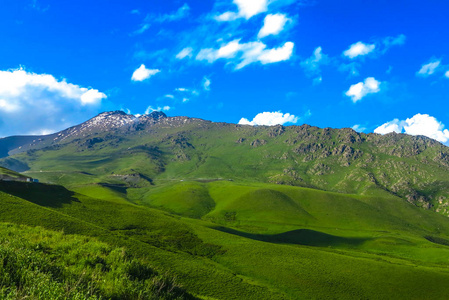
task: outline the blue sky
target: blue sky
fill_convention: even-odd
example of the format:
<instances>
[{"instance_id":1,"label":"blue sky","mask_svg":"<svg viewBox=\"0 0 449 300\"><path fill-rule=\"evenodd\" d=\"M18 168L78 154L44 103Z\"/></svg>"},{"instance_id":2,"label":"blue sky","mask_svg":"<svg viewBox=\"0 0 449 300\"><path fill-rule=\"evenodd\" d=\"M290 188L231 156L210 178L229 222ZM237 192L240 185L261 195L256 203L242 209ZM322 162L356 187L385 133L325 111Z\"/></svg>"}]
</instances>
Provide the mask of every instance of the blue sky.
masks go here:
<instances>
[{"instance_id":1,"label":"blue sky","mask_svg":"<svg viewBox=\"0 0 449 300\"><path fill-rule=\"evenodd\" d=\"M449 145L449 113L448 109L449 61L448 18L449 4L445 1L409 1L260 0L110 1L0 0L0 136L51 133L84 121L102 111L121 110L134 114L142 114L161 109L169 116L183 115L215 121L256 125L291 124L338 128L351 127L358 131L385 133L392 131L426 135Z\"/></svg>"}]
</instances>

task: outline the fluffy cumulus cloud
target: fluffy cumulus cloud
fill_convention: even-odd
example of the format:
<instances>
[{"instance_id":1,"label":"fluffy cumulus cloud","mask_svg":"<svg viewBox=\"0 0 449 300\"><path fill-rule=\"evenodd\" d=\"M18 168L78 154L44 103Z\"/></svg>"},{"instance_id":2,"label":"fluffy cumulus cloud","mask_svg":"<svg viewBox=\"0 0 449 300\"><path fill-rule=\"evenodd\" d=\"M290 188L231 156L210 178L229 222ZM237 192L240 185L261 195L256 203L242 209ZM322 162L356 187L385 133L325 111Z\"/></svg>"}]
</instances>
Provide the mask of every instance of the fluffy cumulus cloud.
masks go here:
<instances>
[{"instance_id":1,"label":"fluffy cumulus cloud","mask_svg":"<svg viewBox=\"0 0 449 300\"><path fill-rule=\"evenodd\" d=\"M134 71L131 79L134 81L143 81L160 72L160 70L156 69L147 69L143 63L139 68Z\"/></svg>"},{"instance_id":2,"label":"fluffy cumulus cloud","mask_svg":"<svg viewBox=\"0 0 449 300\"><path fill-rule=\"evenodd\" d=\"M356 43L351 45L347 50L343 52L343 55L352 59L359 56L363 56L373 52L376 46L373 44L366 44L360 41Z\"/></svg>"},{"instance_id":3,"label":"fluffy cumulus cloud","mask_svg":"<svg viewBox=\"0 0 449 300\"><path fill-rule=\"evenodd\" d=\"M380 134L385 134L393 132L400 133L402 132L403 126L403 121L400 121L399 119L395 119L391 121L383 124L375 129L374 132Z\"/></svg>"},{"instance_id":4,"label":"fluffy cumulus cloud","mask_svg":"<svg viewBox=\"0 0 449 300\"><path fill-rule=\"evenodd\" d=\"M238 7L238 12L233 12L229 11L217 16L216 19L218 21L232 21L241 18L249 19L254 16L261 13L266 12L268 8L268 0L233 0L233 3Z\"/></svg>"},{"instance_id":5,"label":"fluffy cumulus cloud","mask_svg":"<svg viewBox=\"0 0 449 300\"><path fill-rule=\"evenodd\" d=\"M427 64L422 65L421 69L417 72L417 75L420 76L426 77L431 75L435 73L436 69L440 66L441 61L437 60L438 61L433 61Z\"/></svg>"},{"instance_id":6,"label":"fluffy cumulus cloud","mask_svg":"<svg viewBox=\"0 0 449 300\"><path fill-rule=\"evenodd\" d=\"M259 125L266 125L270 126L277 125L282 125L286 123L296 123L298 122L300 118L294 115L292 115L288 113L284 114L279 111L277 112L266 112L260 113L255 116L252 121L247 120L249 119L243 118L241 119L238 124L245 125L250 125L254 126Z\"/></svg>"},{"instance_id":7,"label":"fluffy cumulus cloud","mask_svg":"<svg viewBox=\"0 0 449 300\"><path fill-rule=\"evenodd\" d=\"M351 97L352 101L355 103L363 98L369 94L377 93L381 90L380 89L381 82L377 81L374 77L367 77L364 82L360 82L356 84L350 86L349 90L346 92L346 96Z\"/></svg>"},{"instance_id":8,"label":"fluffy cumulus cloud","mask_svg":"<svg viewBox=\"0 0 449 300\"><path fill-rule=\"evenodd\" d=\"M449 71L447 71L446 70L445 77L449 78Z\"/></svg>"},{"instance_id":9,"label":"fluffy cumulus cloud","mask_svg":"<svg viewBox=\"0 0 449 300\"><path fill-rule=\"evenodd\" d=\"M5 136L15 134L40 134L54 132L84 121L89 116L99 111L102 100L108 98L105 94L95 89L82 87L68 82L65 80L58 80L54 76L47 74L36 74L20 69L16 70L0 71L0 136Z\"/></svg>"},{"instance_id":10,"label":"fluffy cumulus cloud","mask_svg":"<svg viewBox=\"0 0 449 300\"><path fill-rule=\"evenodd\" d=\"M201 50L196 57L196 60L202 61L203 60L212 63L219 59L231 59L237 63L234 69L240 69L252 63L259 62L263 64L269 64L289 60L293 53L294 43L290 42L286 42L283 46L277 48L267 49L265 44L259 41L255 42L243 43L242 44L239 39L228 42L217 49L209 48Z\"/></svg>"},{"instance_id":11,"label":"fluffy cumulus cloud","mask_svg":"<svg viewBox=\"0 0 449 300\"><path fill-rule=\"evenodd\" d=\"M449 130L445 129L445 125L434 117L427 114L415 114L412 118L408 118L404 120L395 119L380 126L374 130L375 133L384 134L393 132L400 133L405 133L411 135L422 135L434 139L447 145L449 140Z\"/></svg>"},{"instance_id":12,"label":"fluffy cumulus cloud","mask_svg":"<svg viewBox=\"0 0 449 300\"><path fill-rule=\"evenodd\" d=\"M261 38L271 35L278 35L284 28L286 24L286 23L291 20L285 16L287 15L283 14L269 14L265 17L263 26L261 29L258 34L258 37Z\"/></svg>"}]
</instances>

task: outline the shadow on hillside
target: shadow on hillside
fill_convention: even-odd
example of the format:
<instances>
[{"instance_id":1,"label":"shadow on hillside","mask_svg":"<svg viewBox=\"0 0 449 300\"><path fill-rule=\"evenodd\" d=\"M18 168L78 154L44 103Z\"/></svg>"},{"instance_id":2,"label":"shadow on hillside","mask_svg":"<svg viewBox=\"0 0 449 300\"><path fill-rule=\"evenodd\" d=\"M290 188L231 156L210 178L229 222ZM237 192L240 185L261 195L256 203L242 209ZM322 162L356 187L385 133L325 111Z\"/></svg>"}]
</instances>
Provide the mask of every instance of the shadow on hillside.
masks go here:
<instances>
[{"instance_id":1,"label":"shadow on hillside","mask_svg":"<svg viewBox=\"0 0 449 300\"><path fill-rule=\"evenodd\" d=\"M308 229L300 229L272 235L256 234L248 233L225 227L213 227L213 229L251 239L261 241L279 244L291 244L311 246L322 247L351 246L350 247L358 246L371 239L368 238L348 238L336 236Z\"/></svg>"},{"instance_id":2,"label":"shadow on hillside","mask_svg":"<svg viewBox=\"0 0 449 300\"><path fill-rule=\"evenodd\" d=\"M55 208L62 207L63 204L69 204L72 202L79 202L79 200L74 197L74 192L70 191L65 188L61 186L55 185L49 185L37 183L17 182L10 182L0 181L0 190L4 192L23 199L38 205L42 206Z\"/></svg>"}]
</instances>

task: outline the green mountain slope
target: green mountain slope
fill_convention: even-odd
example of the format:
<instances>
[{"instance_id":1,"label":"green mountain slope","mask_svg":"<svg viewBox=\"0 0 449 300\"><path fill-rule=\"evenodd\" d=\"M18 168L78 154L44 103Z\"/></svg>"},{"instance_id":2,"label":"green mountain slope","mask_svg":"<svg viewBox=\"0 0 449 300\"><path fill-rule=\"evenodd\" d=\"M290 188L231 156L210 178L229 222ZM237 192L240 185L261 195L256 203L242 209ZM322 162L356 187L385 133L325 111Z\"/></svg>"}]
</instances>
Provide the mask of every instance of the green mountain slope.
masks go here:
<instances>
[{"instance_id":1,"label":"green mountain slope","mask_svg":"<svg viewBox=\"0 0 449 300\"><path fill-rule=\"evenodd\" d=\"M80 185L88 183L101 183L119 185L126 187L147 186L173 180L198 179L229 179L246 182L261 182L310 187L336 192L369 195L394 195L421 207L433 209L448 216L449 194L449 151L447 147L429 138L415 137L399 134L380 135L358 133L350 129L323 129L307 126L263 126L257 127L211 122L183 117L139 119L132 120L130 116L123 113L108 113L111 115L101 115L73 129L59 133L51 142L45 138L29 146L27 151L1 159L0 164L21 171L45 181L67 185Z\"/></svg>"}]
</instances>

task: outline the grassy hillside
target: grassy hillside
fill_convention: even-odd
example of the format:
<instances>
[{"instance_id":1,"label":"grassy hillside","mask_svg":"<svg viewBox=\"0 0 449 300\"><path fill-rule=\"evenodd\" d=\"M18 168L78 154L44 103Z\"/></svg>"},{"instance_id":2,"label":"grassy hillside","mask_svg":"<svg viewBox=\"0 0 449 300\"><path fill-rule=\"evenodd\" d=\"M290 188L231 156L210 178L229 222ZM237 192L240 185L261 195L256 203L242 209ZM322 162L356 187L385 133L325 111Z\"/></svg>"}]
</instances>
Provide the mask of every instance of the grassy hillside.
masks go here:
<instances>
[{"instance_id":1,"label":"grassy hillside","mask_svg":"<svg viewBox=\"0 0 449 300\"><path fill-rule=\"evenodd\" d=\"M3 179L10 179L25 180L26 178L27 177L21 174L6 168L2 167L0 167L0 180Z\"/></svg>"},{"instance_id":2,"label":"grassy hillside","mask_svg":"<svg viewBox=\"0 0 449 300\"><path fill-rule=\"evenodd\" d=\"M52 185L19 183L2 183L0 187L0 221L31 225L40 225L53 230L62 230L66 233L86 235L107 243L113 247L125 247L126 251L148 263L152 269L162 274L169 271L169 277L176 277L176 282L195 296L206 299L289 299L308 298L381 299L444 299L449 290L445 283L449 278L448 266L449 248L449 225L446 218L433 212L420 209L396 197L382 198L331 193L304 188L264 184L241 184L223 181L203 182L179 182L155 189L132 188L125 193L100 185L87 185L75 191ZM149 208L130 203L127 199L145 206L157 206L176 213L178 217ZM100 195L103 199L92 198L86 195ZM178 206L182 199L186 199L183 206ZM173 207L183 207L175 212Z\"/></svg>"},{"instance_id":3,"label":"grassy hillside","mask_svg":"<svg viewBox=\"0 0 449 300\"><path fill-rule=\"evenodd\" d=\"M106 244L84 236L66 235L61 232L50 231L37 227L31 227L0 223L0 299L23 299L27 298L36 299L194 299L174 283L174 278L158 275L148 263L141 259L133 258L122 248L113 248Z\"/></svg>"}]
</instances>

